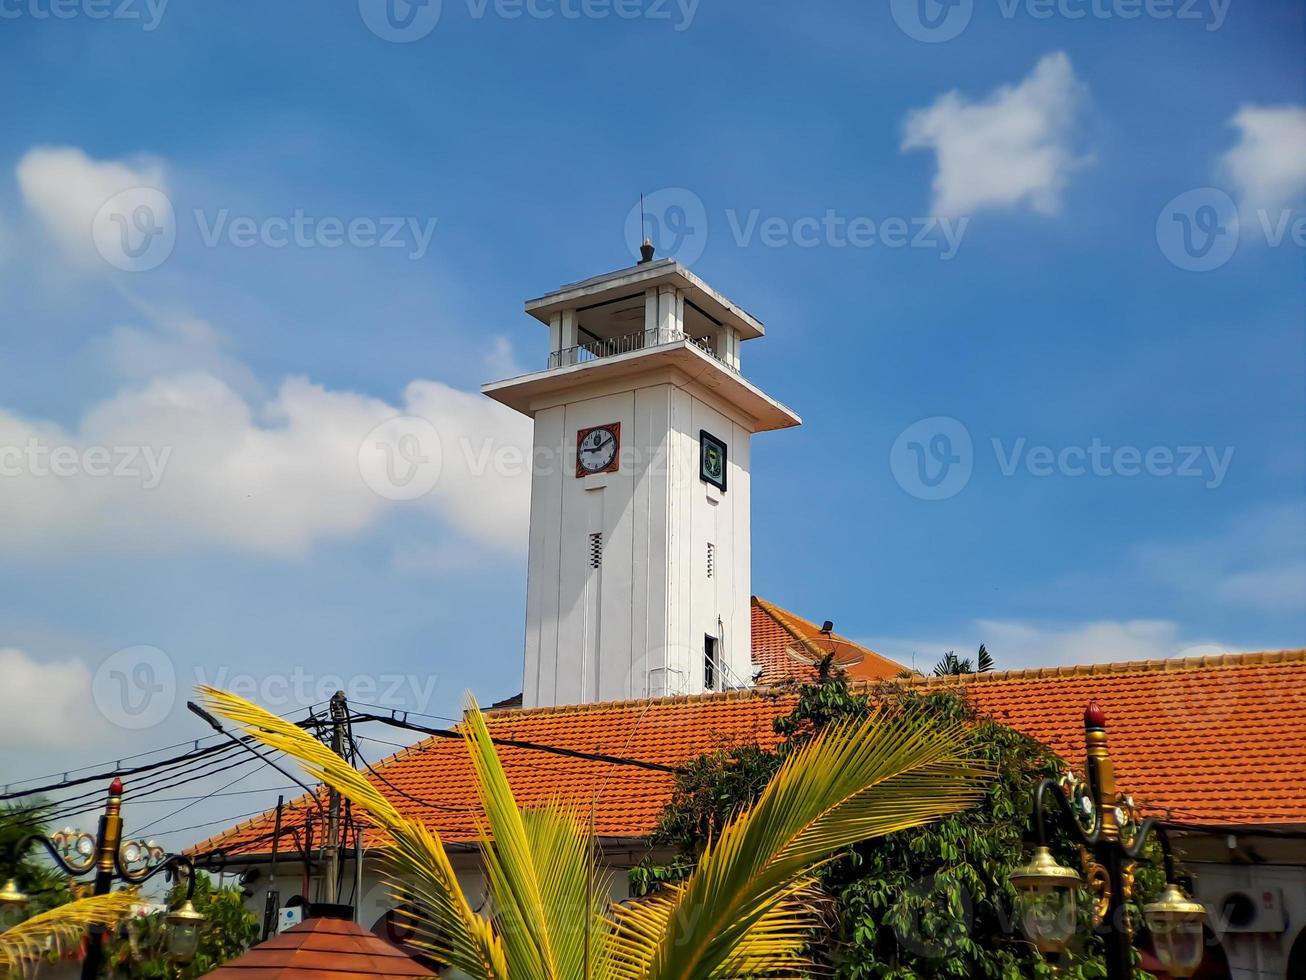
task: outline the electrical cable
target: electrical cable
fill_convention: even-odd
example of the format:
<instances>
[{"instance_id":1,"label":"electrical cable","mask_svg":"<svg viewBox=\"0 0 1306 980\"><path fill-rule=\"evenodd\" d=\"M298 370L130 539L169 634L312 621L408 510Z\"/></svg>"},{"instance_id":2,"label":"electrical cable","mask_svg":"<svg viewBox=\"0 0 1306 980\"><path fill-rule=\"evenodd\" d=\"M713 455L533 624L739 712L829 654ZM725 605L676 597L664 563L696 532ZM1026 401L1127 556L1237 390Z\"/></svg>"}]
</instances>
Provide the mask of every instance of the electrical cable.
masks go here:
<instances>
[{"instance_id":1,"label":"electrical cable","mask_svg":"<svg viewBox=\"0 0 1306 980\"><path fill-rule=\"evenodd\" d=\"M616 765L622 765L673 774L680 772L677 768L647 761L570 749L535 742L491 736L491 741L497 745ZM461 732L448 729L435 729L398 719L375 715L358 715L353 720L362 722L373 721L435 737L463 740L464 736Z\"/></svg>"},{"instance_id":2,"label":"electrical cable","mask_svg":"<svg viewBox=\"0 0 1306 980\"><path fill-rule=\"evenodd\" d=\"M156 832L156 836L162 836L181 833L217 824L237 821L264 813L264 809L212 820L197 824L178 828L173 828Z\"/></svg>"},{"instance_id":3,"label":"electrical cable","mask_svg":"<svg viewBox=\"0 0 1306 980\"><path fill-rule=\"evenodd\" d=\"M225 766L212 771L213 766L228 762L239 753L230 752L198 763L132 786L131 800L148 798L152 793L165 791L181 786L217 772L225 771ZM103 791L98 790L51 802L51 807L55 812L46 819L51 820L59 818L57 814L73 814L101 808L104 797Z\"/></svg>"},{"instance_id":4,"label":"electrical cable","mask_svg":"<svg viewBox=\"0 0 1306 980\"><path fill-rule=\"evenodd\" d=\"M211 796L194 800L173 811L166 816L153 821L143 827L137 828L136 833L143 833L147 830L196 805L203 800L211 798ZM261 770L257 769L251 769L219 787L219 791L227 789Z\"/></svg>"},{"instance_id":5,"label":"electrical cable","mask_svg":"<svg viewBox=\"0 0 1306 980\"><path fill-rule=\"evenodd\" d=\"M74 779L21 791L0 794L0 801L41 794L95 782L141 774L189 760L210 756L219 751L226 750L227 746L218 744L213 746L182 754L150 764L102 772Z\"/></svg>"},{"instance_id":6,"label":"electrical cable","mask_svg":"<svg viewBox=\"0 0 1306 980\"><path fill-rule=\"evenodd\" d=\"M226 747L218 744L200 749L198 743L218 736L208 735L197 739L189 740L119 758L114 763L118 768L75 779L67 779L70 774L110 764L106 762L66 770L62 773L51 773L43 776L29 777L4 784L0 797L1 801L63 789L99 780L133 775L170 765L175 762L191 758L212 754L212 750ZM149 764L127 768L122 768L121 763L176 748L183 745L191 745L195 747L191 752L181 754ZM11 787L39 779L50 779L57 775L64 776L60 782L11 792ZM317 702L306 707L296 707L279 715L283 718L303 711L308 712L308 719L299 725L304 726L314 717L315 709L325 702Z\"/></svg>"},{"instance_id":7,"label":"electrical cable","mask_svg":"<svg viewBox=\"0 0 1306 980\"><path fill-rule=\"evenodd\" d=\"M212 773L225 771L230 766L223 766L242 754L231 747L226 747L227 751L215 754L211 757L192 761L174 768L170 772L154 774L138 783L131 783L124 787L124 794L131 800L141 799L194 781ZM64 809L71 805L88 802L97 807L105 794L99 789L52 801L54 807Z\"/></svg>"},{"instance_id":8,"label":"electrical cable","mask_svg":"<svg viewBox=\"0 0 1306 980\"><path fill-rule=\"evenodd\" d=\"M474 812L476 808L468 806L456 806L425 800L415 796L397 787L371 765L361 753L355 744L354 751L359 761L362 761L368 772L391 790L405 798L424 807L452 812L465 813Z\"/></svg>"}]
</instances>

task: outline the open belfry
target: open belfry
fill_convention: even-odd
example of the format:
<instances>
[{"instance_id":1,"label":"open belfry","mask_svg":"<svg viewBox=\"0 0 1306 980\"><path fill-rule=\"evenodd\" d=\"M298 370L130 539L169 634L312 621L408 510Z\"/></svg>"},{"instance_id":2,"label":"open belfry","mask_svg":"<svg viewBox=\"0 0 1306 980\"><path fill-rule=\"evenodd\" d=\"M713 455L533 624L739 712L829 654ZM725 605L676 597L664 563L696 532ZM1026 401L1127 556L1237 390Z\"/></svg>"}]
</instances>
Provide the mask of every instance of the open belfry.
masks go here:
<instances>
[{"instance_id":1,"label":"open belfry","mask_svg":"<svg viewBox=\"0 0 1306 980\"><path fill-rule=\"evenodd\" d=\"M800 425L799 416L749 382L741 372L741 346L764 335L763 324L674 260L654 260L647 244L640 264L562 287L526 304L526 312L548 327L549 347L546 369L484 386L484 394L534 419L534 469L531 500L523 704L530 707L701 693L748 686L753 678L750 596L750 453L753 434Z\"/></svg>"}]
</instances>

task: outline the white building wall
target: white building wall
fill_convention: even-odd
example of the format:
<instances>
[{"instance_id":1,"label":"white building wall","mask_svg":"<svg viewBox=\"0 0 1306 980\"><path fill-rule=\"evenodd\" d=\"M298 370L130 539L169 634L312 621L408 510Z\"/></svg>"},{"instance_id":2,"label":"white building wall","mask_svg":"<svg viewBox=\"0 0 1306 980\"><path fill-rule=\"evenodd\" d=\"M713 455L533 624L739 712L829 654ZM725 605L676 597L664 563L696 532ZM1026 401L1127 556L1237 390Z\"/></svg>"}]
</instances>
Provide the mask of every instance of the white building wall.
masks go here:
<instances>
[{"instance_id":1,"label":"white building wall","mask_svg":"<svg viewBox=\"0 0 1306 980\"><path fill-rule=\"evenodd\" d=\"M1293 980L1288 973L1289 956L1295 942L1306 933L1306 868L1298 864L1228 864L1195 862L1190 865L1195 881L1195 898L1207 906L1211 913L1207 923L1219 939L1229 963L1231 980ZM1280 931L1229 931L1220 920L1220 911L1224 898L1231 892L1241 892L1258 901L1268 889L1281 897L1287 927ZM1296 861L1306 860L1306 844L1297 843Z\"/></svg>"},{"instance_id":2,"label":"white building wall","mask_svg":"<svg viewBox=\"0 0 1306 980\"><path fill-rule=\"evenodd\" d=\"M702 692L704 636L718 636L723 667L716 685L746 683L751 665L748 446L750 431L686 385L661 382L585 397L536 412L536 468L533 476L523 703L528 707ZM579 430L615 422L621 425L621 462L617 472L576 478L575 443ZM727 491L723 494L699 477L699 432L705 429L728 444ZM602 535L602 561L597 569L591 562L592 535ZM713 577L707 575L707 543L715 545Z\"/></svg>"}]
</instances>

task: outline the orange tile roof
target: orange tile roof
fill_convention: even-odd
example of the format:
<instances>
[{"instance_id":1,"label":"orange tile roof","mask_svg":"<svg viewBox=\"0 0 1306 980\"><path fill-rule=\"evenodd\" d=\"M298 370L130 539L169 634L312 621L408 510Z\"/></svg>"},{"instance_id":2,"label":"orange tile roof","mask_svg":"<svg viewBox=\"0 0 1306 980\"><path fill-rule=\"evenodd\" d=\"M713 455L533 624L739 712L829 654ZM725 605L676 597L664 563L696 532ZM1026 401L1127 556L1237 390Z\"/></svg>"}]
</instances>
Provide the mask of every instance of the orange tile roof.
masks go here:
<instances>
[{"instance_id":1,"label":"orange tile roof","mask_svg":"<svg viewBox=\"0 0 1306 980\"><path fill-rule=\"evenodd\" d=\"M251 948L241 956L204 975L211 980L364 980L438 977L437 973L421 965L400 949L350 921L320 917L309 919Z\"/></svg>"},{"instance_id":2,"label":"orange tile roof","mask_svg":"<svg viewBox=\"0 0 1306 980\"><path fill-rule=\"evenodd\" d=\"M906 683L923 688L960 684L981 711L1040 740L1078 768L1083 754L1082 716L1087 701L1096 700L1105 711L1118 785L1142 806L1180 822L1222 824L1306 824L1306 650L1017 671L955 678L913 678ZM721 746L748 743L774 745L773 719L794 707L792 689L739 691L713 695L498 712L487 718L493 736L674 766ZM559 798L594 807L596 831L607 839L647 837L671 794L672 774L542 753L527 748L500 746L500 755L520 804L531 806ZM406 749L376 767L392 786L383 787L402 810L424 820L451 842L474 840L474 789L464 747L458 740L432 738ZM268 813L197 845L194 851L264 852L273 821ZM286 826L303 825L306 808L287 811Z\"/></svg>"},{"instance_id":3,"label":"orange tile roof","mask_svg":"<svg viewBox=\"0 0 1306 980\"><path fill-rule=\"evenodd\" d=\"M825 634L813 623L757 597L752 598L752 657L755 668L760 668L761 675L757 683L761 686L776 686L784 683L813 681L818 678L817 662L833 653L834 663L851 678L862 680L878 680L899 676L907 668L837 634Z\"/></svg>"}]
</instances>

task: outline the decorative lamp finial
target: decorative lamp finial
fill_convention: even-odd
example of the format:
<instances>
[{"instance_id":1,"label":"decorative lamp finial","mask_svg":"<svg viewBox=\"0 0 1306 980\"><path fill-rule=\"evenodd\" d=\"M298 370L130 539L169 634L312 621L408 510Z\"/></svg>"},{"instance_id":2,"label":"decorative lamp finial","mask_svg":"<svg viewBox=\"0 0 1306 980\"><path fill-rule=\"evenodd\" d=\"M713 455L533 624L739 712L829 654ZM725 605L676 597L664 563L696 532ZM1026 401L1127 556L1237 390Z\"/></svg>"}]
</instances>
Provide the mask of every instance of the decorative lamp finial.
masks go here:
<instances>
[{"instance_id":1,"label":"decorative lamp finial","mask_svg":"<svg viewBox=\"0 0 1306 980\"><path fill-rule=\"evenodd\" d=\"M1084 724L1086 728L1093 729L1105 729L1106 723L1105 715L1102 709L1095 700L1090 702L1084 713Z\"/></svg>"},{"instance_id":2,"label":"decorative lamp finial","mask_svg":"<svg viewBox=\"0 0 1306 980\"><path fill-rule=\"evenodd\" d=\"M640 251L642 257L639 264L644 264L652 261L655 254L655 248L652 244L650 239L645 239Z\"/></svg>"},{"instance_id":3,"label":"decorative lamp finial","mask_svg":"<svg viewBox=\"0 0 1306 980\"><path fill-rule=\"evenodd\" d=\"M113 797L120 797L123 793L124 789L124 785L120 777L115 777L109 788L109 795Z\"/></svg>"}]
</instances>

